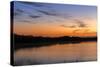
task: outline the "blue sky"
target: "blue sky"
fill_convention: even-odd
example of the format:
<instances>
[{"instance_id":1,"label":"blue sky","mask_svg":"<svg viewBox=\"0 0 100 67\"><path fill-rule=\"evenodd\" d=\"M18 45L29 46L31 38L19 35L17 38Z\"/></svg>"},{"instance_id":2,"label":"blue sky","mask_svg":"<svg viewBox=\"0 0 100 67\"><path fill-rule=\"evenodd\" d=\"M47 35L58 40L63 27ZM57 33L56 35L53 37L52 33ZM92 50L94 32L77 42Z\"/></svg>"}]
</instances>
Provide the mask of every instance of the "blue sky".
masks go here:
<instances>
[{"instance_id":1,"label":"blue sky","mask_svg":"<svg viewBox=\"0 0 100 67\"><path fill-rule=\"evenodd\" d=\"M48 3L32 2L26 2L18 1L14 1L14 13L13 11L14 15L13 13L14 17L14 21L15 31L21 33L23 33L17 29L19 28L26 27L26 25L28 29L31 29L31 25L33 29L31 30L35 31L33 30L34 28L38 29L38 25L41 29L42 28L46 26L49 30L50 29L56 28L66 30L66 34L68 29L69 30L70 28L71 32L75 32L76 31L81 32L79 31L84 32L82 31L83 29L85 33L86 31L90 32L88 31L92 32L96 32L96 28L97 14L97 7L95 6L80 5L64 4L56 4ZM22 32L25 33L25 32L26 31ZM61 28L62 27L64 28Z\"/></svg>"},{"instance_id":2,"label":"blue sky","mask_svg":"<svg viewBox=\"0 0 100 67\"><path fill-rule=\"evenodd\" d=\"M15 20L21 21L19 20L26 21L24 20L30 21L30 18L36 19L36 21L39 20L44 19L42 20L47 20L45 18L49 17L47 18L51 19L49 18L56 20L53 18L59 19L60 17L61 20L72 18L72 19L78 17L76 18L85 17L92 18L96 19L96 14L97 16L96 12L97 12L96 8L97 10L96 6L87 6L83 5L85 6L81 5L76 5L62 4L58 4L44 3L40 3L32 2L34 3L27 2L23 2L17 1L19 2L14 2L15 6L14 4L14 11L15 9L14 14L16 13L16 15L13 15L17 18Z\"/></svg>"}]
</instances>

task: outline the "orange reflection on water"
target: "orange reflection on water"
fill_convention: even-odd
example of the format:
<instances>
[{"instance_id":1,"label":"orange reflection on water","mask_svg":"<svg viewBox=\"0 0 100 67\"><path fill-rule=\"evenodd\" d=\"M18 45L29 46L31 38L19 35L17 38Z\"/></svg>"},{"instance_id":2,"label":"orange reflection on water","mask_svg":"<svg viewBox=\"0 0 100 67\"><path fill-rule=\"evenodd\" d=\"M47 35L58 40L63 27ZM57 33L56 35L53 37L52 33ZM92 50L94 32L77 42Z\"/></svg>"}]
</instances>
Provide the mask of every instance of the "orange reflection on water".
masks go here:
<instances>
[{"instance_id":1,"label":"orange reflection on water","mask_svg":"<svg viewBox=\"0 0 100 67\"><path fill-rule=\"evenodd\" d=\"M33 60L31 61L33 62L37 61L37 63L51 63L62 62L66 62L79 61L83 61L96 60L97 55L96 52L96 42L81 42L83 43L71 44L60 44L60 45L58 44L51 46L42 47L38 48L28 48L17 50L15 53L15 62L19 60L18 59L23 62L24 61L28 61L26 60L21 60L21 58L25 58L25 59L27 58L29 60Z\"/></svg>"}]
</instances>

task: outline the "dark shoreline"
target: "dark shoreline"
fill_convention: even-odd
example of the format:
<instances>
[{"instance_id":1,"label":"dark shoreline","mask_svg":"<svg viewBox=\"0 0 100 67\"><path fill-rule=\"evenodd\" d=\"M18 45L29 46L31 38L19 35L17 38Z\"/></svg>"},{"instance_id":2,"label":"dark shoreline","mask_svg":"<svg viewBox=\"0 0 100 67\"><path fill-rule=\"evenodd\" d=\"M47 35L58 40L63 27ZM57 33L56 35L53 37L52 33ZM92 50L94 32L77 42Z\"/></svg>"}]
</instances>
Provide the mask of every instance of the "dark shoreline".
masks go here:
<instances>
[{"instance_id":1,"label":"dark shoreline","mask_svg":"<svg viewBox=\"0 0 100 67\"><path fill-rule=\"evenodd\" d=\"M83 42L88 42L97 41L97 37L72 37L68 36L58 37L50 38L52 37L41 37L27 36L14 34L10 36L14 38L10 39L12 40L14 47L15 50L22 48L38 47L47 46L48 46L56 44L65 44L74 43L72 44Z\"/></svg>"}]
</instances>

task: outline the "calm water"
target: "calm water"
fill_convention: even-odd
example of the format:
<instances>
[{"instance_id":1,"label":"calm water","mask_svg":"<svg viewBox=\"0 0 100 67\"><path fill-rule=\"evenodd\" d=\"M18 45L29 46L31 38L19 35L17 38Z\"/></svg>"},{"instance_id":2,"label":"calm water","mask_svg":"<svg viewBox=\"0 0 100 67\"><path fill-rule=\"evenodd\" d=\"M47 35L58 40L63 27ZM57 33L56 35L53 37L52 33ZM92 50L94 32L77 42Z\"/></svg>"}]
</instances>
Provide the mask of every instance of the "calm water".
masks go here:
<instances>
[{"instance_id":1,"label":"calm water","mask_svg":"<svg viewBox=\"0 0 100 67\"><path fill-rule=\"evenodd\" d=\"M73 44L55 44L51 46L48 46L36 48L32 47L34 48L28 48L20 49L16 51L15 51L14 55L14 59L15 65L21 65L36 64L41 64L56 63L70 62L85 61L89 61L96 60L96 54L97 56L96 51L96 42L81 42L83 43Z\"/></svg>"}]
</instances>

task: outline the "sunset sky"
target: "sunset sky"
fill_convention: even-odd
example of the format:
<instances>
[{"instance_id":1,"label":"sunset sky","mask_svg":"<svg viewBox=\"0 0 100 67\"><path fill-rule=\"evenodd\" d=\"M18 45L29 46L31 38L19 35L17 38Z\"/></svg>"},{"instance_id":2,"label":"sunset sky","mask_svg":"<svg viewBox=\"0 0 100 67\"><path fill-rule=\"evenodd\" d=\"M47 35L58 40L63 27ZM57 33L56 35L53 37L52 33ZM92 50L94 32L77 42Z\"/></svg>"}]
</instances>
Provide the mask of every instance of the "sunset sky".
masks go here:
<instances>
[{"instance_id":1,"label":"sunset sky","mask_svg":"<svg viewBox=\"0 0 100 67\"><path fill-rule=\"evenodd\" d=\"M67 36L96 36L96 31L97 33L96 29L97 19L97 7L95 6L78 5L73 5L69 4L71 5L65 4L55 4L45 3L29 2L24 2L16 1L18 2L14 2L14 23L13 21L14 25L14 33L22 35L26 35L39 36L45 36L43 37L47 36L50 37Z\"/></svg>"}]
</instances>

